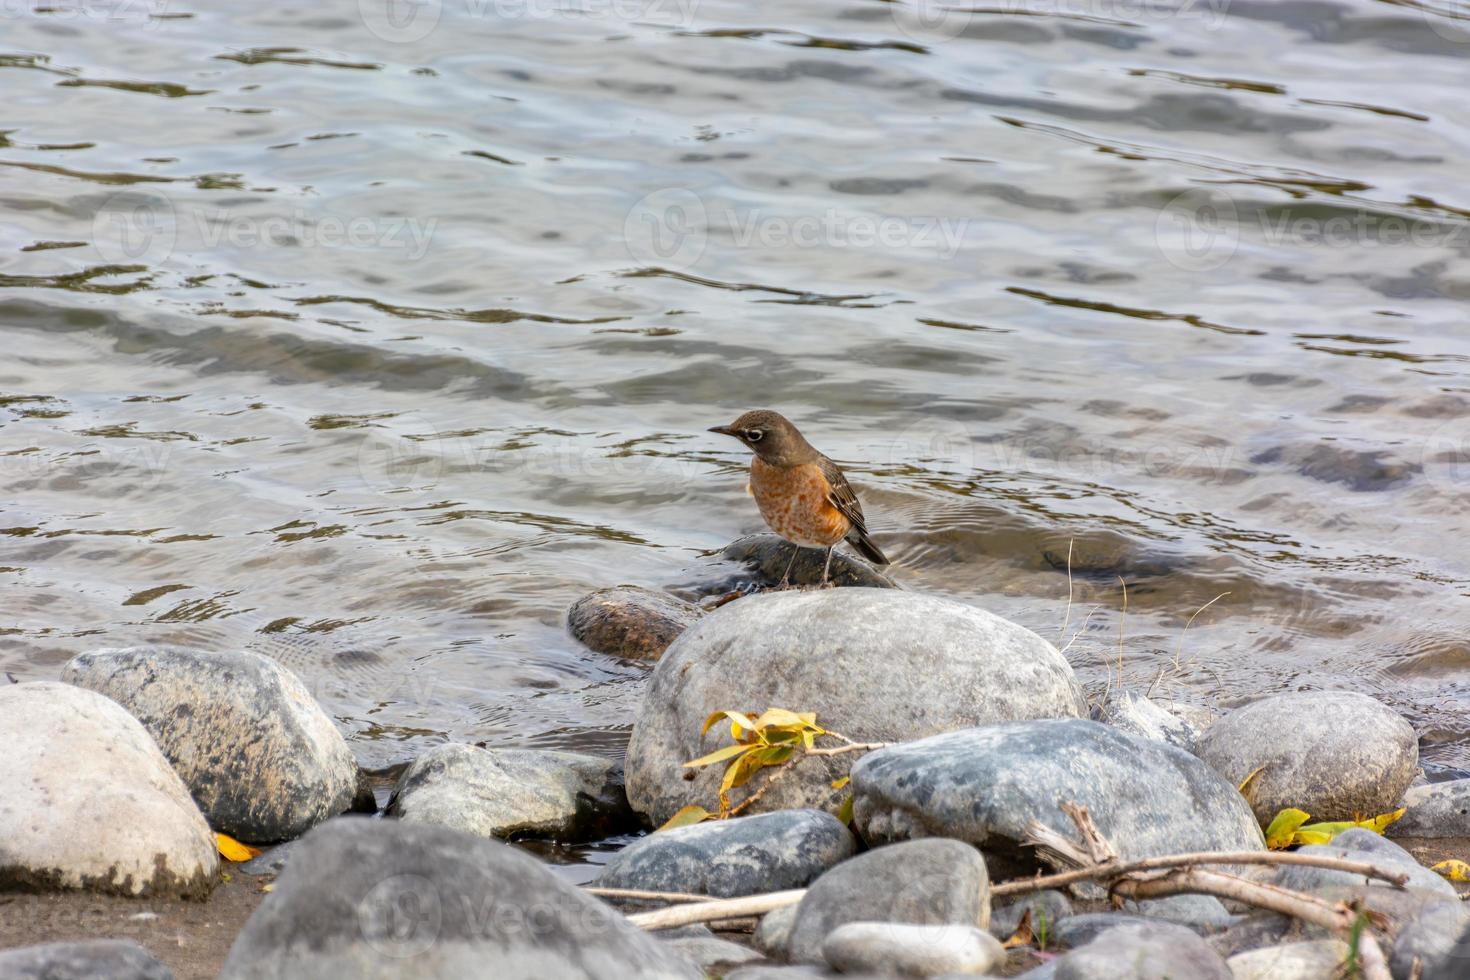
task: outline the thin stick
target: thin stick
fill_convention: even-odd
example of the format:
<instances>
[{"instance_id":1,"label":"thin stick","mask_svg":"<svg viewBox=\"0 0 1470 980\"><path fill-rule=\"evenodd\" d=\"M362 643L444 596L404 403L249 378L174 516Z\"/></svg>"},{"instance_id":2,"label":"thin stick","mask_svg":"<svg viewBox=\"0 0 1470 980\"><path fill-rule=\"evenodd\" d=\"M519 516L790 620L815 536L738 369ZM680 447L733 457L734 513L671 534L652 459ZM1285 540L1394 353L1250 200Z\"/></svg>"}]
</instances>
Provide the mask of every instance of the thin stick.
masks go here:
<instances>
[{"instance_id":1,"label":"thin stick","mask_svg":"<svg viewBox=\"0 0 1470 980\"><path fill-rule=\"evenodd\" d=\"M1120 617L1118 645L1118 685L1121 691L1124 687L1124 636L1126 620L1128 609L1128 593L1126 583L1122 576L1118 576L1122 590L1122 609Z\"/></svg>"},{"instance_id":2,"label":"thin stick","mask_svg":"<svg viewBox=\"0 0 1470 980\"><path fill-rule=\"evenodd\" d=\"M991 893L997 897L1034 892L1080 881L1109 877L1128 872L1166 869L1201 864L1299 865L1337 870L1383 880L1401 888L1408 884L1408 875L1368 863L1334 858L1329 856L1291 852L1253 851L1249 852L1201 852L1161 856L1080 869L1021 880L1015 880L992 886Z\"/></svg>"},{"instance_id":3,"label":"thin stick","mask_svg":"<svg viewBox=\"0 0 1470 980\"><path fill-rule=\"evenodd\" d=\"M704 922L764 914L779 908L798 903L806 893L806 888L713 901L704 903L673 906L665 909L630 915L627 921L640 928L651 931Z\"/></svg>"},{"instance_id":4,"label":"thin stick","mask_svg":"<svg viewBox=\"0 0 1470 980\"><path fill-rule=\"evenodd\" d=\"M1180 661L1185 635L1195 619L1206 609L1220 599L1232 594L1228 591L1220 594L1196 610L1187 622L1180 635L1174 660L1174 667L1176 672L1181 670Z\"/></svg>"},{"instance_id":5,"label":"thin stick","mask_svg":"<svg viewBox=\"0 0 1470 980\"><path fill-rule=\"evenodd\" d=\"M1090 621L1093 616L1101 606L1095 605L1088 612L1081 627L1079 629L1059 652L1065 654L1081 635L1085 632Z\"/></svg>"},{"instance_id":6,"label":"thin stick","mask_svg":"<svg viewBox=\"0 0 1470 980\"><path fill-rule=\"evenodd\" d=\"M598 897L634 901L658 901L670 903L695 903L711 901L711 896L688 893L668 892L587 886L582 888L584 892Z\"/></svg>"},{"instance_id":7,"label":"thin stick","mask_svg":"<svg viewBox=\"0 0 1470 980\"><path fill-rule=\"evenodd\" d=\"M1059 632L1059 641L1065 637L1070 618L1070 612L1073 601L1073 586L1072 563L1073 548L1076 538L1069 538L1069 544L1067 556L1067 569L1068 591L1067 603L1063 623Z\"/></svg>"}]
</instances>

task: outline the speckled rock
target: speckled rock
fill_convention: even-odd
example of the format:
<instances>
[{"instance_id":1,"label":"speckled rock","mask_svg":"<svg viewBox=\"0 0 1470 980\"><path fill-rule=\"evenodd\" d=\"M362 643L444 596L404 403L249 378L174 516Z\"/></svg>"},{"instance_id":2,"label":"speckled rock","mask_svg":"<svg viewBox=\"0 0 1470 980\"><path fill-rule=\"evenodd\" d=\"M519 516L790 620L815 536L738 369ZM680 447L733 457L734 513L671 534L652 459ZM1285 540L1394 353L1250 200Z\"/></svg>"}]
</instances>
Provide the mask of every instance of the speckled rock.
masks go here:
<instances>
[{"instance_id":1,"label":"speckled rock","mask_svg":"<svg viewBox=\"0 0 1470 980\"><path fill-rule=\"evenodd\" d=\"M835 928L849 922L883 922L988 927L990 909L990 885L985 863L978 851L961 842L936 838L877 848L838 865L814 881L798 905L786 946L787 959L797 962L822 962L821 944Z\"/></svg>"},{"instance_id":2,"label":"speckled rock","mask_svg":"<svg viewBox=\"0 0 1470 980\"><path fill-rule=\"evenodd\" d=\"M1235 980L1336 980L1340 976L1349 951L1347 943L1338 938L1292 943L1249 951L1230 957L1226 962Z\"/></svg>"},{"instance_id":3,"label":"speckled rock","mask_svg":"<svg viewBox=\"0 0 1470 980\"><path fill-rule=\"evenodd\" d=\"M770 532L762 532L739 538L692 570L688 582L672 589L678 594L691 598L725 594L736 591L749 592L777 587L787 566L791 562L793 545ZM895 588L895 584L887 576L850 554L844 546L833 552L829 583L841 587ZM823 549L799 549L791 569L789 584L800 587L820 585L826 555Z\"/></svg>"},{"instance_id":4,"label":"speckled rock","mask_svg":"<svg viewBox=\"0 0 1470 980\"><path fill-rule=\"evenodd\" d=\"M1395 871L1402 870L1409 878L1409 888L1454 899L1458 896L1453 885L1436 873L1422 866L1403 848L1365 828L1354 828L1339 834L1329 845L1309 845L1298 849L1298 853L1318 855L1389 866ZM1375 890L1394 889L1393 885L1378 879L1325 868L1287 865L1280 868L1275 875L1275 883L1289 889L1317 893L1357 887L1370 887Z\"/></svg>"},{"instance_id":5,"label":"speckled rock","mask_svg":"<svg viewBox=\"0 0 1470 980\"><path fill-rule=\"evenodd\" d=\"M340 732L296 676L268 657L251 652L209 652L176 647L139 647L92 651L73 658L63 669L63 681L107 695L141 721L180 775L214 829L249 843L268 843L297 837L319 822L352 808L358 781L358 767Z\"/></svg>"},{"instance_id":6,"label":"speckled rock","mask_svg":"<svg viewBox=\"0 0 1470 980\"><path fill-rule=\"evenodd\" d=\"M1411 787L1405 792L1402 803L1406 808L1405 815L1387 829L1387 833L1393 837L1420 837L1425 838L1470 837L1470 779L1459 779Z\"/></svg>"},{"instance_id":7,"label":"speckled rock","mask_svg":"<svg viewBox=\"0 0 1470 980\"><path fill-rule=\"evenodd\" d=\"M454 743L435 746L416 759L402 774L387 808L387 815L406 821L433 823L485 837L549 839L574 842L603 837L635 828L637 821L626 801L620 765L610 760L567 752L490 748Z\"/></svg>"},{"instance_id":8,"label":"speckled rock","mask_svg":"<svg viewBox=\"0 0 1470 980\"><path fill-rule=\"evenodd\" d=\"M706 767L690 782L683 764L726 742L729 732L717 728L701 739L704 718L718 710L780 706L815 712L821 725L858 741L900 741L987 722L1036 717L1077 717L1086 707L1070 666L1051 644L1028 630L970 605L896 590L850 588L769 593L738 599L707 616L675 641L652 672L627 753L628 794L634 808L658 825L688 804L710 805L717 799L722 766ZM846 793L830 784L846 774L856 754L803 758L751 808L760 811L812 806L835 812ZM737 801L766 783L758 778L731 795Z\"/></svg>"},{"instance_id":9,"label":"speckled rock","mask_svg":"<svg viewBox=\"0 0 1470 980\"><path fill-rule=\"evenodd\" d=\"M1464 934L1470 926L1470 913L1459 899L1429 903L1417 914L1407 920L1394 936L1389 958L1392 976L1405 978L1412 977L1415 959L1419 961L1423 977L1453 977L1460 980L1470 974L1470 937Z\"/></svg>"},{"instance_id":10,"label":"speckled rock","mask_svg":"<svg viewBox=\"0 0 1470 980\"><path fill-rule=\"evenodd\" d=\"M1119 689L1110 692L1098 711L1098 720L1134 735L1166 742L1188 752L1194 750L1199 731L1183 718L1171 713L1142 694Z\"/></svg>"},{"instance_id":11,"label":"speckled rock","mask_svg":"<svg viewBox=\"0 0 1470 980\"><path fill-rule=\"evenodd\" d=\"M572 636L596 652L630 659L656 660L679 635L704 614L698 606L665 592L629 585L623 585L593 592L577 600L568 611L568 626Z\"/></svg>"},{"instance_id":12,"label":"speckled rock","mask_svg":"<svg viewBox=\"0 0 1470 980\"><path fill-rule=\"evenodd\" d=\"M492 974L499 980L590 980L623 976L669 980L699 980L701 973L684 958L630 924L615 911L561 879L516 847L433 825L345 816L315 828L235 939L219 980L320 980L344 976L362 980L455 980Z\"/></svg>"},{"instance_id":13,"label":"speckled rock","mask_svg":"<svg viewBox=\"0 0 1470 980\"><path fill-rule=\"evenodd\" d=\"M793 904L773 910L762 917L753 937L754 946L772 959L781 959L785 958L791 930L795 922L797 905Z\"/></svg>"},{"instance_id":14,"label":"speckled rock","mask_svg":"<svg viewBox=\"0 0 1470 980\"><path fill-rule=\"evenodd\" d=\"M143 726L116 703L97 693L55 682L0 685L0 847L0 889L84 889L128 895L204 895L214 884L218 861L215 839L187 789Z\"/></svg>"},{"instance_id":15,"label":"speckled rock","mask_svg":"<svg viewBox=\"0 0 1470 980\"><path fill-rule=\"evenodd\" d=\"M120 940L91 940L74 942L59 942L0 951L0 980L175 980L172 971L137 943Z\"/></svg>"},{"instance_id":16,"label":"speckled rock","mask_svg":"<svg viewBox=\"0 0 1470 980\"><path fill-rule=\"evenodd\" d=\"M1185 927L1164 923L1132 923L1107 930L1091 942L1064 955L1055 962L1055 980L1224 980L1233 980L1224 960L1203 940Z\"/></svg>"},{"instance_id":17,"label":"speckled rock","mask_svg":"<svg viewBox=\"0 0 1470 980\"><path fill-rule=\"evenodd\" d=\"M1059 922L1073 914L1072 903L1063 892L1055 890L1045 890L1020 896L1003 904L997 904L992 910L989 928L992 935L1002 940L1010 938L1018 929L1023 916L1029 912L1032 930L1035 934L1053 936Z\"/></svg>"},{"instance_id":18,"label":"speckled rock","mask_svg":"<svg viewBox=\"0 0 1470 980\"><path fill-rule=\"evenodd\" d=\"M852 856L856 843L845 825L823 810L790 810L711 822L658 832L628 845L607 863L597 882L604 887L667 891L730 897L804 887L829 868Z\"/></svg>"},{"instance_id":19,"label":"speckled rock","mask_svg":"<svg viewBox=\"0 0 1470 980\"><path fill-rule=\"evenodd\" d=\"M998 940L975 926L957 925L925 925L884 922L851 922L836 927L821 944L821 951L828 964L842 974L867 972L902 977L935 977L947 974L983 974L1005 959L1005 951Z\"/></svg>"},{"instance_id":20,"label":"speckled rock","mask_svg":"<svg viewBox=\"0 0 1470 980\"><path fill-rule=\"evenodd\" d=\"M1256 850L1265 847L1261 831L1238 790L1197 758L1164 742L1136 737L1097 722L1073 719L1008 722L943 734L874 751L852 767L855 821L869 842L943 835L978 845L1004 876L1035 870L1031 849L1020 846L1033 819L1072 837L1076 828L1058 805L1066 800L1085 805L1100 830L1125 859L1196 850Z\"/></svg>"},{"instance_id":21,"label":"speckled rock","mask_svg":"<svg viewBox=\"0 0 1470 980\"><path fill-rule=\"evenodd\" d=\"M1366 695L1342 691L1308 691L1271 696L1235 709L1216 722L1198 741L1198 755L1236 786L1252 772L1264 766L1252 784L1252 805L1257 818L1264 826L1283 808L1294 807L1307 811L1317 821L1348 820L1356 814L1380 814L1395 808L1418 768L1417 738L1411 726L1396 713Z\"/></svg>"}]
</instances>

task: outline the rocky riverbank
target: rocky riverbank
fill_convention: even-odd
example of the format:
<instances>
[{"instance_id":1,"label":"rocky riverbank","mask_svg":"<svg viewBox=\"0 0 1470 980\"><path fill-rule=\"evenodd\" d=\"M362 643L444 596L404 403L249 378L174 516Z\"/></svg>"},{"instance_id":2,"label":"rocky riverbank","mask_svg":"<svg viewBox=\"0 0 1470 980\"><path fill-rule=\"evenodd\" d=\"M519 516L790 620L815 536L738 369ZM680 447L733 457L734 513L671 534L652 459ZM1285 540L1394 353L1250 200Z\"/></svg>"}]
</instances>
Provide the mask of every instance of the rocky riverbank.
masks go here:
<instances>
[{"instance_id":1,"label":"rocky riverbank","mask_svg":"<svg viewBox=\"0 0 1470 980\"><path fill-rule=\"evenodd\" d=\"M1036 634L973 606L905 591L855 566L837 568L845 588L762 592L785 565L780 544L762 535L736 543L707 579L670 593L620 586L573 603L568 626L602 652L652 661L625 762L561 752L446 744L427 749L400 774L382 814L344 739L294 675L271 660L244 652L158 648L91 651L66 664L59 682L0 686L0 943L0 977L469 977L733 977L1024 975L1036 978L1335 977L1350 958L1370 977L1452 977L1470 961L1469 920L1453 882L1427 865L1470 856L1470 780L1424 781L1413 730L1389 708L1358 692L1302 691L1262 698L1220 713L1113 689L1088 698L1061 652ZM576 887L510 841L582 842L659 827L615 854L591 889ZM1230 864L1189 861L1142 881L1104 873L1036 888L1029 881L1099 859L1118 865L1199 852L1230 852ZM1288 807L1305 811L1292 865L1265 829ZM213 833L272 848L245 865L220 859ZM809 715L784 729L752 719L770 707ZM736 910L704 912L695 898L754 901ZM1399 819L1352 825L1405 808ZM799 581L821 572L798 563Z\"/></svg>"}]
</instances>

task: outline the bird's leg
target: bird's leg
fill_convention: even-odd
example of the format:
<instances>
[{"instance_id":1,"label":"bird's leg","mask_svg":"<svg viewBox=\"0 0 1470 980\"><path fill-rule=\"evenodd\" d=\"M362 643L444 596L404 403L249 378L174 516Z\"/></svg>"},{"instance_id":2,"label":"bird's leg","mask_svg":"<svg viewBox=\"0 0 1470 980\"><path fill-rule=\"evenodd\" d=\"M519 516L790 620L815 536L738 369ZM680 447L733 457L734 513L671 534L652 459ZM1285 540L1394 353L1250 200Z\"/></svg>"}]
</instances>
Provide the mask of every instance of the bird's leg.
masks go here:
<instances>
[{"instance_id":1,"label":"bird's leg","mask_svg":"<svg viewBox=\"0 0 1470 980\"><path fill-rule=\"evenodd\" d=\"M835 545L827 547L827 552L821 584L824 589L828 585L830 566Z\"/></svg>"},{"instance_id":2,"label":"bird's leg","mask_svg":"<svg viewBox=\"0 0 1470 980\"><path fill-rule=\"evenodd\" d=\"M791 558L782 577L779 588L783 590L789 588L789 577L790 573L800 549L798 546L793 543L793 549Z\"/></svg>"}]
</instances>

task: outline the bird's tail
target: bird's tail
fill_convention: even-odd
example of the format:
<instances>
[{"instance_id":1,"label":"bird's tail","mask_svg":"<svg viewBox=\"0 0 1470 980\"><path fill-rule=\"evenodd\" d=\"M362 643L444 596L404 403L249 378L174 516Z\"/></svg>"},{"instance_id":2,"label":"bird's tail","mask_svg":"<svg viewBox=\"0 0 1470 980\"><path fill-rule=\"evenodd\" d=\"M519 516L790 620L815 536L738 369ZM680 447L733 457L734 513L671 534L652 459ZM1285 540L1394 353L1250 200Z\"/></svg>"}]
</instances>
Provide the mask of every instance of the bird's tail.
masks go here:
<instances>
[{"instance_id":1,"label":"bird's tail","mask_svg":"<svg viewBox=\"0 0 1470 980\"><path fill-rule=\"evenodd\" d=\"M891 562L865 532L854 529L855 533L848 540L858 552L871 562L881 565L887 565Z\"/></svg>"}]
</instances>

